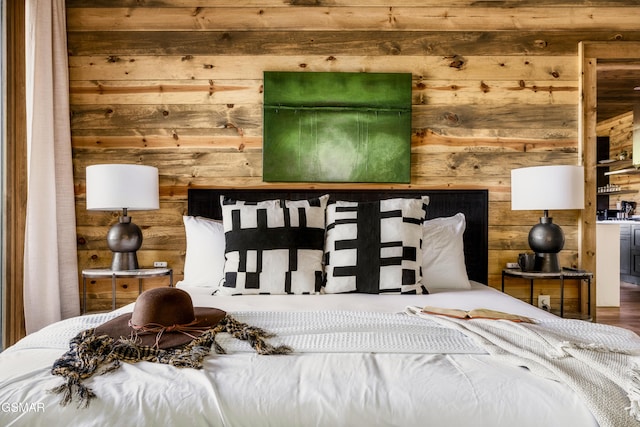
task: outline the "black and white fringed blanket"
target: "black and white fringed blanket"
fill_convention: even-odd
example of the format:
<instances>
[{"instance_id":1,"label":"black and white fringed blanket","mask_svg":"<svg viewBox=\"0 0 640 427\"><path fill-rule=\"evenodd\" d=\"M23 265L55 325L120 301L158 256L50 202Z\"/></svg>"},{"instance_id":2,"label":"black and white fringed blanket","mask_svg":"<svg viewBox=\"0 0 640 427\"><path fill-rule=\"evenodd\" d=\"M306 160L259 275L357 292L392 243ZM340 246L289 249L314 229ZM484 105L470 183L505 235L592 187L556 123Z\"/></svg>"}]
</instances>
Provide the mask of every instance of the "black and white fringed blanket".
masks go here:
<instances>
[{"instance_id":1,"label":"black and white fringed blanket","mask_svg":"<svg viewBox=\"0 0 640 427\"><path fill-rule=\"evenodd\" d=\"M458 331L472 339L494 357L507 363L528 368L534 373L566 384L583 399L601 427L617 427L640 426L640 338L630 331L611 326L568 319L549 320L539 321L535 324L517 323L504 320L493 320L483 319L465 320L423 313L419 307L406 307L407 314L430 320Z\"/></svg>"},{"instance_id":2,"label":"black and white fringed blanket","mask_svg":"<svg viewBox=\"0 0 640 427\"><path fill-rule=\"evenodd\" d=\"M68 405L75 396L78 400L78 407L87 406L96 395L92 390L83 384L83 380L95 375L100 375L119 368L121 362L134 363L140 361L146 361L171 365L176 367L201 368L204 357L209 354L212 346L217 354L224 354L225 350L216 342L216 334L227 333L237 339L248 341L257 353L265 355L286 354L292 351L290 347L284 345L275 347L264 340L275 336L260 328L253 327L237 321L227 314L217 325L185 345L168 349L161 349L137 344L134 340L121 338L116 340L106 335L96 336L93 328L82 331L71 340L69 351L55 361L51 373L65 378L65 382L50 391L62 395L61 405Z\"/></svg>"}]
</instances>

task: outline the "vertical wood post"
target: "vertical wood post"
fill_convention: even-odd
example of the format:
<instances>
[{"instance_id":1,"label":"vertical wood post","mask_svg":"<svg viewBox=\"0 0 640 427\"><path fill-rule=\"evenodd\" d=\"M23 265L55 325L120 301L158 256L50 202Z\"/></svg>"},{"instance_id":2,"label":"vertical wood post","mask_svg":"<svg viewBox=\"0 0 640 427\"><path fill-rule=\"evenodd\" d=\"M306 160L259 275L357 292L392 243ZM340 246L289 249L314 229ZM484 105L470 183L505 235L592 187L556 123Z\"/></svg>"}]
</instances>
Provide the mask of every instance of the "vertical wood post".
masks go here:
<instances>
[{"instance_id":1,"label":"vertical wood post","mask_svg":"<svg viewBox=\"0 0 640 427\"><path fill-rule=\"evenodd\" d=\"M24 241L27 183L26 129L25 86L25 1L8 1L6 5L7 80L6 151L5 173L6 178L5 209L5 263L4 267L5 301L5 314L3 325L3 346L6 347L13 344L25 335L23 300L23 279Z\"/></svg>"}]
</instances>

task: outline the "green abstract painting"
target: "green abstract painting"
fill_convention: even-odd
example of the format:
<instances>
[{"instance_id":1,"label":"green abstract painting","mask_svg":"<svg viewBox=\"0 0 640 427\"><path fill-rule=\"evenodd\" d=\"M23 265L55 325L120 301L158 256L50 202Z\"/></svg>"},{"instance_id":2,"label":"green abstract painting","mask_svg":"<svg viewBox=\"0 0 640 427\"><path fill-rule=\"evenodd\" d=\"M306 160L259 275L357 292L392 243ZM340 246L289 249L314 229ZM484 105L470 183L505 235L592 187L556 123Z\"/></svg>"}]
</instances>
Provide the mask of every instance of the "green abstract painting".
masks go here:
<instances>
[{"instance_id":1,"label":"green abstract painting","mask_svg":"<svg viewBox=\"0 0 640 427\"><path fill-rule=\"evenodd\" d=\"M373 182L410 183L411 117L411 73L345 73L311 72L264 72L263 181L304 182Z\"/></svg>"}]
</instances>

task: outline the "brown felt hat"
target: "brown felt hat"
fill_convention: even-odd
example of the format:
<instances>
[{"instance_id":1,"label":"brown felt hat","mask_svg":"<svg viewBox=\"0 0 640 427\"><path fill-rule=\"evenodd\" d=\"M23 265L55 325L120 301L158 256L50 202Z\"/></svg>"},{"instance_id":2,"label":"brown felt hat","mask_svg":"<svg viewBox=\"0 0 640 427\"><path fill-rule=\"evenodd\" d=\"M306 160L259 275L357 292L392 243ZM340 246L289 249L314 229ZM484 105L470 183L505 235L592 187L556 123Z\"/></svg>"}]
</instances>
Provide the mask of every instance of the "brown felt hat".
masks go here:
<instances>
[{"instance_id":1,"label":"brown felt hat","mask_svg":"<svg viewBox=\"0 0 640 427\"><path fill-rule=\"evenodd\" d=\"M166 349L186 344L209 329L217 325L227 314L223 311L215 308L199 307L193 307L192 299L187 292L177 288L169 287L161 287L148 290L139 295L135 303L133 312L119 316L95 328L94 335L107 335L115 339L124 338L137 338L137 343L146 346L154 346L158 343L158 348Z\"/></svg>"}]
</instances>

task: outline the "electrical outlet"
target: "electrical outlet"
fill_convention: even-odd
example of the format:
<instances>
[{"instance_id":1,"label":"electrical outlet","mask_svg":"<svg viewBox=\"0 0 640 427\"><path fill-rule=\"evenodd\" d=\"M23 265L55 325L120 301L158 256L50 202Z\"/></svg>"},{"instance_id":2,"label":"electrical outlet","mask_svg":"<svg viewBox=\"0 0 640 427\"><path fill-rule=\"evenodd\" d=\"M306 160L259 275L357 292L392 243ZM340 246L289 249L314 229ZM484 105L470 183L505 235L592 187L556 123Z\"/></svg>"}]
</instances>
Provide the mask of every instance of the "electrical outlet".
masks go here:
<instances>
[{"instance_id":1,"label":"electrical outlet","mask_svg":"<svg viewBox=\"0 0 640 427\"><path fill-rule=\"evenodd\" d=\"M546 311L551 311L550 296L551 295L539 295L538 298L538 307Z\"/></svg>"},{"instance_id":2,"label":"electrical outlet","mask_svg":"<svg viewBox=\"0 0 640 427\"><path fill-rule=\"evenodd\" d=\"M166 268L168 265L168 263L163 261L155 261L153 265L157 268Z\"/></svg>"}]
</instances>

